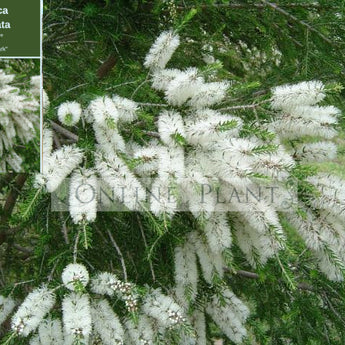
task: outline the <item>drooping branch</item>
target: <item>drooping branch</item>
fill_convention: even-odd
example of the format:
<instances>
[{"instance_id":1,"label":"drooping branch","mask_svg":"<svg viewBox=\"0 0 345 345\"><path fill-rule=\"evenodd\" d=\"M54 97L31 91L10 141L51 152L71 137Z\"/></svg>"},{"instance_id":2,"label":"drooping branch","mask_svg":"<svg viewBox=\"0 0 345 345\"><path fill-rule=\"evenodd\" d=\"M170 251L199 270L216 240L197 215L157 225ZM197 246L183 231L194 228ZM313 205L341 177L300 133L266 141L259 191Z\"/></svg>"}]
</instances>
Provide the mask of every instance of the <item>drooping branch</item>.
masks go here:
<instances>
[{"instance_id":1,"label":"drooping branch","mask_svg":"<svg viewBox=\"0 0 345 345\"><path fill-rule=\"evenodd\" d=\"M290 13L285 10L276 4L265 0L261 0L263 4L267 5L268 6L274 10L287 17L291 20L303 26L312 32L316 33L316 34L326 42L331 45L334 45L335 43L323 34L318 30L313 27L309 24L304 21L297 18L297 17Z\"/></svg>"}]
</instances>

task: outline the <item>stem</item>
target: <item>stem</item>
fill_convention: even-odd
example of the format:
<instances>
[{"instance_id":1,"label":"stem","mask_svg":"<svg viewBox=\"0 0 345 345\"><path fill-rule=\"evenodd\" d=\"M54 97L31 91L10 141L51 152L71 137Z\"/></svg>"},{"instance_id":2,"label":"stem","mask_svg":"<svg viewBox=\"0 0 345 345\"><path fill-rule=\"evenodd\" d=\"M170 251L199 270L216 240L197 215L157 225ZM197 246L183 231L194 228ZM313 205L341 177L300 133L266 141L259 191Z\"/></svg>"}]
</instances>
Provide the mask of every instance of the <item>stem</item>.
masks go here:
<instances>
[{"instance_id":1,"label":"stem","mask_svg":"<svg viewBox=\"0 0 345 345\"><path fill-rule=\"evenodd\" d=\"M127 272L125 264L124 258L120 249L112 235L110 231L108 229L107 231L108 235L116 251L119 256L123 271L124 279L127 283Z\"/></svg>"}]
</instances>

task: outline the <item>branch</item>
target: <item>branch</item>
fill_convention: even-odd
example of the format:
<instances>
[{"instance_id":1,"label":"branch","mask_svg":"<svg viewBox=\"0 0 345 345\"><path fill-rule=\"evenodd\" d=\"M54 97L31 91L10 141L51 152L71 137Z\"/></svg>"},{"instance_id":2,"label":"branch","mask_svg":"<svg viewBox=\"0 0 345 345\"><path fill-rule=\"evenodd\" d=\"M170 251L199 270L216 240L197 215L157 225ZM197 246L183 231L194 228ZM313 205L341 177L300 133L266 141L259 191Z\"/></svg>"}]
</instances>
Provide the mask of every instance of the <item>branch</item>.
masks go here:
<instances>
[{"instance_id":1,"label":"branch","mask_svg":"<svg viewBox=\"0 0 345 345\"><path fill-rule=\"evenodd\" d=\"M76 142L78 141L79 137L75 134L71 132L65 128L61 126L53 121L50 121L51 125L53 129L66 137L75 141Z\"/></svg>"},{"instance_id":2,"label":"branch","mask_svg":"<svg viewBox=\"0 0 345 345\"><path fill-rule=\"evenodd\" d=\"M107 231L108 235L116 251L119 256L123 271L124 277L124 279L127 283L127 272L125 264L124 258L120 249L112 235L110 231L108 229Z\"/></svg>"},{"instance_id":3,"label":"branch","mask_svg":"<svg viewBox=\"0 0 345 345\"><path fill-rule=\"evenodd\" d=\"M3 208L2 211L0 219L0 245L6 241L7 240L8 232L3 228L7 228L7 224L14 208L18 197L28 177L28 174L23 173L19 173L21 174L18 174L15 180L14 184L12 188L8 194Z\"/></svg>"},{"instance_id":4,"label":"branch","mask_svg":"<svg viewBox=\"0 0 345 345\"><path fill-rule=\"evenodd\" d=\"M291 19L291 20L296 22L310 30L310 31L315 33L320 37L326 42L333 46L335 43L319 31L304 21L299 19L285 10L280 7L276 4L265 0L261 0L264 4L270 7L276 11Z\"/></svg>"},{"instance_id":5,"label":"branch","mask_svg":"<svg viewBox=\"0 0 345 345\"><path fill-rule=\"evenodd\" d=\"M226 267L223 268L226 273L234 273L239 276L250 279L259 279L259 275L257 273L248 271L242 270L233 271ZM297 288L301 290L311 291L315 291L315 288L307 283L303 282L297 284Z\"/></svg>"}]
</instances>

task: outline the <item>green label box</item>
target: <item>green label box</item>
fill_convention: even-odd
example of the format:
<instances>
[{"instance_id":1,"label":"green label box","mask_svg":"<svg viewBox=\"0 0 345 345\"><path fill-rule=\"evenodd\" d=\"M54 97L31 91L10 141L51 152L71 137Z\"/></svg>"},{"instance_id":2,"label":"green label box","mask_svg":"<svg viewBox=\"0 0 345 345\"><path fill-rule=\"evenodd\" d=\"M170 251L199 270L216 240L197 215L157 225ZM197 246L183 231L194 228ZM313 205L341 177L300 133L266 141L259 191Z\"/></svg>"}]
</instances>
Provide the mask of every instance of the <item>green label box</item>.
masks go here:
<instances>
[{"instance_id":1,"label":"green label box","mask_svg":"<svg viewBox=\"0 0 345 345\"><path fill-rule=\"evenodd\" d=\"M0 0L0 57L40 57L41 15L41 0Z\"/></svg>"}]
</instances>

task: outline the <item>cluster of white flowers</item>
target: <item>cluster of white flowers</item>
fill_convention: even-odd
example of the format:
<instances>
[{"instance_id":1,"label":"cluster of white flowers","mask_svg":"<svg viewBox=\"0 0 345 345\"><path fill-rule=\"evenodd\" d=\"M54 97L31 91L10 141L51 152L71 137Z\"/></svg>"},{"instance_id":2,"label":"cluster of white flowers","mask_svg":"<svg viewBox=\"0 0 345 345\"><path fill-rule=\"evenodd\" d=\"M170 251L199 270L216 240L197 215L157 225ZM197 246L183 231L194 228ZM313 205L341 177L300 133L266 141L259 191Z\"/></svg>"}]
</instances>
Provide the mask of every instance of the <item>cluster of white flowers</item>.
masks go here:
<instances>
[{"instance_id":1,"label":"cluster of white flowers","mask_svg":"<svg viewBox=\"0 0 345 345\"><path fill-rule=\"evenodd\" d=\"M53 292L49 290L45 285L40 288L38 288L31 292L20 306L12 318L12 322L11 327L13 332L24 337L28 336L31 332L35 331L43 319L55 304L55 296Z\"/></svg>"},{"instance_id":2,"label":"cluster of white flowers","mask_svg":"<svg viewBox=\"0 0 345 345\"><path fill-rule=\"evenodd\" d=\"M62 302L63 320L64 330L66 335L71 338L79 338L83 340L86 345L92 329L92 323L90 303L89 296L86 294L71 292L69 295L65 296Z\"/></svg>"},{"instance_id":3,"label":"cluster of white flowers","mask_svg":"<svg viewBox=\"0 0 345 345\"><path fill-rule=\"evenodd\" d=\"M84 154L83 154L82 150L73 145L67 145L62 147L57 150L52 152L53 144L53 138L51 130L46 127L43 131L43 156L42 172L36 175L36 184L38 188L44 186L48 192L54 192L71 172L82 162Z\"/></svg>"},{"instance_id":4,"label":"cluster of white flowers","mask_svg":"<svg viewBox=\"0 0 345 345\"><path fill-rule=\"evenodd\" d=\"M142 203L147 200L145 187L151 187L149 210L156 215L173 217L182 202L197 220L200 228L189 233L175 251L175 287L173 291L179 304L170 296L163 295L160 290L155 290L147 295L139 312L156 321L160 327L167 328L188 322L195 327L198 345L206 344L204 312L197 311L191 316L187 312L198 294L198 280L202 279L211 285L224 276L225 252L232 246L232 232L237 244L251 265L264 264L285 247L286 237L280 220L281 202L289 193L288 182L291 170L300 162L333 158L337 147L331 142L308 143L298 147L291 153L286 145L286 138L293 140L312 135L328 140L335 136L338 111L335 107L317 105L325 96L325 87L321 82L313 81L277 87L272 90L271 107L275 115L271 122L260 127L272 134L272 139L265 139L257 135L242 135L243 120L239 117L211 108L225 99L229 83L214 81L209 83L195 67L184 70L164 68L180 42L175 32L164 32L156 41L145 60L145 66L150 67L152 87L165 96L167 109L158 113L156 138L141 146L131 141L126 142L121 134L122 124L136 120L137 103L118 96L98 98L92 101L83 113L87 122L92 123L98 145L95 154L95 167L91 170L76 171L72 176L70 203L70 212L75 223L95 220L97 204L84 205L75 195L81 183L96 187L95 176L99 176L111 188L117 198L130 210L142 210ZM284 215L298 230L309 248L314 251L321 270L331 279L342 280L340 263L345 261L342 249L345 243L342 228L345 188L341 179L317 176L308 181L319 190L320 196L314 196L311 206L297 205L306 215L296 214L291 201L286 200ZM223 332L235 343L240 343L247 334L244 325L249 313L248 308L229 290L223 290L223 300L216 296L206 305L207 312ZM51 135L47 130L45 139L47 167L38 178L48 191L54 191L64 178L81 163L84 153L71 145L51 153ZM137 299L132 285L121 281L113 274L103 272L91 280L91 291L96 294L121 297L130 311L138 311ZM144 332L144 326L131 324L128 320L125 332L129 342L150 344L152 339L151 331ZM267 183L276 183L279 187L279 199L272 201L266 194L263 198L253 194L258 181L268 188ZM138 162L131 170L126 162L127 158ZM240 195L252 194L250 200L240 202ZM89 197L89 191L81 189L82 196ZM81 295L73 294L69 298L81 298ZM116 326L109 323L109 330ZM185 343L192 343L186 336ZM197 259L201 270L199 276ZM217 187L217 193L210 192ZM101 319L108 319L103 313Z\"/></svg>"},{"instance_id":5,"label":"cluster of white flowers","mask_svg":"<svg viewBox=\"0 0 345 345\"><path fill-rule=\"evenodd\" d=\"M60 121L62 123L69 126L69 125L73 125L77 124L80 119L82 111L81 105L77 102L73 101L74 102L65 102L63 103L59 106L57 114Z\"/></svg>"},{"instance_id":6,"label":"cluster of white flowers","mask_svg":"<svg viewBox=\"0 0 345 345\"><path fill-rule=\"evenodd\" d=\"M102 295L107 295L111 297L115 294L120 298L124 300L125 304L129 311L137 311L138 297L135 291L135 287L133 284L119 280L116 275L106 272L102 272L97 275L92 279L91 284L91 289L94 293Z\"/></svg>"},{"instance_id":7,"label":"cluster of white flowers","mask_svg":"<svg viewBox=\"0 0 345 345\"><path fill-rule=\"evenodd\" d=\"M10 84L15 80L15 75L6 74L3 70L0 70L0 157L0 174L10 170L18 172L21 171L21 166L23 159L15 152L15 146L19 144L27 144L36 137L39 126L39 103L38 99L40 86L39 87L40 77L32 77L31 84L33 89L23 90Z\"/></svg>"},{"instance_id":8,"label":"cluster of white flowers","mask_svg":"<svg viewBox=\"0 0 345 345\"><path fill-rule=\"evenodd\" d=\"M185 324L186 320L183 309L169 296L163 294L160 289L156 289L149 293L143 303L142 307L142 311L147 315L155 319L159 325L165 328L170 328L178 325Z\"/></svg>"},{"instance_id":9,"label":"cluster of white flowers","mask_svg":"<svg viewBox=\"0 0 345 345\"><path fill-rule=\"evenodd\" d=\"M30 341L30 345L68 345L64 341L64 337L62 329L62 325L60 320L48 318L41 322L38 328L38 334L32 337Z\"/></svg>"},{"instance_id":10,"label":"cluster of white flowers","mask_svg":"<svg viewBox=\"0 0 345 345\"><path fill-rule=\"evenodd\" d=\"M153 345L155 337L152 320L144 314L139 315L137 324L131 320L127 320L125 324L126 330L126 340L125 344L132 345Z\"/></svg>"},{"instance_id":11,"label":"cluster of white flowers","mask_svg":"<svg viewBox=\"0 0 345 345\"><path fill-rule=\"evenodd\" d=\"M102 340L103 344L108 345L124 345L124 331L122 326L117 315L113 311L109 304L107 300L100 300L92 303L91 313L94 329L99 335Z\"/></svg>"},{"instance_id":12,"label":"cluster of white flowers","mask_svg":"<svg viewBox=\"0 0 345 345\"><path fill-rule=\"evenodd\" d=\"M95 173L93 169L83 169L80 171L75 171L72 175L70 183L69 204L69 210L74 223L77 224L84 221L91 222L96 219L97 207L97 192L98 194L97 186L98 182Z\"/></svg>"},{"instance_id":13,"label":"cluster of white flowers","mask_svg":"<svg viewBox=\"0 0 345 345\"><path fill-rule=\"evenodd\" d=\"M127 344L154 345L157 338L179 325L184 325L186 321L183 310L170 296L164 294L159 290L155 290L146 292L139 304L139 296L134 290L134 284L121 282L113 273L101 272L91 279L90 291L86 291L89 280L89 273L84 265L74 263L66 266L62 273L63 285L57 288L65 287L70 291L62 296L62 320L47 315L55 303L55 294L45 286L35 290L28 295L12 318L12 331L17 336L27 337L36 331L30 338L30 345L71 345L76 344L91 345L98 341L105 345L120 345ZM131 316L136 315L136 318L126 318L121 321L106 298L115 296L126 301L127 309ZM15 307L14 299L1 297L0 301L3 307L0 321L4 321ZM105 295L102 299L99 295Z\"/></svg>"},{"instance_id":14,"label":"cluster of white flowers","mask_svg":"<svg viewBox=\"0 0 345 345\"><path fill-rule=\"evenodd\" d=\"M235 343L241 343L243 339L247 334L246 330L243 325L244 321L246 320L249 315L249 310L246 305L241 302L229 289L225 289L221 292L221 296L213 296L212 300L208 304L206 308L207 313L209 314L223 332Z\"/></svg>"},{"instance_id":15,"label":"cluster of white flowers","mask_svg":"<svg viewBox=\"0 0 345 345\"><path fill-rule=\"evenodd\" d=\"M4 322L11 313L15 307L16 305L16 303L14 299L10 297L7 297L0 295L0 325Z\"/></svg>"},{"instance_id":16,"label":"cluster of white flowers","mask_svg":"<svg viewBox=\"0 0 345 345\"><path fill-rule=\"evenodd\" d=\"M89 281L89 274L85 266L80 264L74 263L66 266L62 274L62 279L64 286L73 291L80 289L80 287L86 287Z\"/></svg>"},{"instance_id":17,"label":"cluster of white flowers","mask_svg":"<svg viewBox=\"0 0 345 345\"><path fill-rule=\"evenodd\" d=\"M299 212L292 210L286 214L289 221L298 231L308 247L315 255L319 268L330 280L344 280L345 258L343 250L345 243L345 235L343 230L345 198L345 185L343 180L338 177L327 174L318 174L307 178L306 182L310 183L316 190L309 197L311 205L305 205L300 202L298 206ZM282 117L271 124L272 128L282 140L306 139L310 136L322 138L322 141L302 144L295 148L293 153L297 160L302 162L325 161L336 158L337 148L335 143L324 140L333 138L337 132L335 127L340 110L332 106L322 106L316 105L325 98L325 87L320 81L310 81L292 85L277 87L273 90L272 107L281 111Z\"/></svg>"}]
</instances>

